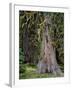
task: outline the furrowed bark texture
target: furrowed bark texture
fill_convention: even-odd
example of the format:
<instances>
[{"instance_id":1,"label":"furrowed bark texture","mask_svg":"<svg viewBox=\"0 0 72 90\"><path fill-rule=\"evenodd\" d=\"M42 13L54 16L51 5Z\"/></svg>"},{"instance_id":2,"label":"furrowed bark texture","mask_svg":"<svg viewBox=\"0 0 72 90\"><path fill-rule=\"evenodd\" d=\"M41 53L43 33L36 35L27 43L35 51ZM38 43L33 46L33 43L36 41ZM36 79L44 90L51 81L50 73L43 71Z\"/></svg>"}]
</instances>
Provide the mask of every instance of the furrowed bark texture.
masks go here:
<instances>
[{"instance_id":1,"label":"furrowed bark texture","mask_svg":"<svg viewBox=\"0 0 72 90\"><path fill-rule=\"evenodd\" d=\"M48 28L49 22L48 24L48 19L46 16L45 21L45 29L43 35L42 45L41 52L41 59L38 64L38 73L46 73L50 72L56 75L59 74L61 77L62 73L58 64L57 63L55 52L55 48L52 46L51 41L51 40L48 29L50 28Z\"/></svg>"}]
</instances>

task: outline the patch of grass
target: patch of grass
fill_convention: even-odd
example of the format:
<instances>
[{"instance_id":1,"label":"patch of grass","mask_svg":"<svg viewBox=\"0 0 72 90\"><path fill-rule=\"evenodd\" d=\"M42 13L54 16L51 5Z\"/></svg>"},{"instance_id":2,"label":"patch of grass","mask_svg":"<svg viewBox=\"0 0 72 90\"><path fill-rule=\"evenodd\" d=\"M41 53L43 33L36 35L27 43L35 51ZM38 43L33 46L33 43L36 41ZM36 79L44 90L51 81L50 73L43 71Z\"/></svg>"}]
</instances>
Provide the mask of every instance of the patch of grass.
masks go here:
<instances>
[{"instance_id":1,"label":"patch of grass","mask_svg":"<svg viewBox=\"0 0 72 90\"><path fill-rule=\"evenodd\" d=\"M39 78L44 78L55 77L59 77L52 74L53 73L48 73L40 74L36 72L37 68L36 65L24 64L20 64L19 70L20 68L19 72L20 70L19 75L19 79L26 79Z\"/></svg>"}]
</instances>

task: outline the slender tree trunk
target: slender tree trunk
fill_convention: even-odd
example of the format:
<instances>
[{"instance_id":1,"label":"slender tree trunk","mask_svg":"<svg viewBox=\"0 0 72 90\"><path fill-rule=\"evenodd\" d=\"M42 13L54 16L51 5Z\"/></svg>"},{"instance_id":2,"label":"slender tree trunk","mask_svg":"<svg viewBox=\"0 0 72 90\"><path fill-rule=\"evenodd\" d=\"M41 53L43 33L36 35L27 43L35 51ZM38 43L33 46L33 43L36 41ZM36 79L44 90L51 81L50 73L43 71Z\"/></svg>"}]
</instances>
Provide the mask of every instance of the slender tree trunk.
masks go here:
<instances>
[{"instance_id":1,"label":"slender tree trunk","mask_svg":"<svg viewBox=\"0 0 72 90\"><path fill-rule=\"evenodd\" d=\"M24 63L29 63L30 62L29 51L29 43L28 30L28 25L26 25L26 29L24 33L24 52L25 58L24 59Z\"/></svg>"},{"instance_id":2,"label":"slender tree trunk","mask_svg":"<svg viewBox=\"0 0 72 90\"><path fill-rule=\"evenodd\" d=\"M45 29L43 34L43 38L41 52L41 59L38 64L38 73L44 73L51 72L56 75L57 74L62 75L62 73L58 64L57 63L56 57L55 53L56 55L55 51L55 47L54 49L51 43L51 40L48 29L49 29L48 26L48 20L46 17L45 24Z\"/></svg>"}]
</instances>

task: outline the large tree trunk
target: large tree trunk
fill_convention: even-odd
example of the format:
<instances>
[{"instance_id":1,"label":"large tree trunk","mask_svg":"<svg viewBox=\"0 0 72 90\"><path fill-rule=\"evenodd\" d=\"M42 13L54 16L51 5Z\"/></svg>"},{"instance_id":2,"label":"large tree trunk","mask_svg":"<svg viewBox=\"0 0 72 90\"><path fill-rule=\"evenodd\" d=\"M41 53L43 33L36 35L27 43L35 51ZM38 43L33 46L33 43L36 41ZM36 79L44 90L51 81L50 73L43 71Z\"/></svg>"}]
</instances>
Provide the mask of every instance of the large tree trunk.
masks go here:
<instances>
[{"instance_id":1,"label":"large tree trunk","mask_svg":"<svg viewBox=\"0 0 72 90\"><path fill-rule=\"evenodd\" d=\"M51 43L51 39L48 31L48 19L46 16L45 25L45 29L43 34L43 38L41 52L41 59L38 64L38 73L44 73L51 72L56 75L57 74L62 75L62 73L58 64L57 63L56 57L55 48L54 49Z\"/></svg>"}]
</instances>

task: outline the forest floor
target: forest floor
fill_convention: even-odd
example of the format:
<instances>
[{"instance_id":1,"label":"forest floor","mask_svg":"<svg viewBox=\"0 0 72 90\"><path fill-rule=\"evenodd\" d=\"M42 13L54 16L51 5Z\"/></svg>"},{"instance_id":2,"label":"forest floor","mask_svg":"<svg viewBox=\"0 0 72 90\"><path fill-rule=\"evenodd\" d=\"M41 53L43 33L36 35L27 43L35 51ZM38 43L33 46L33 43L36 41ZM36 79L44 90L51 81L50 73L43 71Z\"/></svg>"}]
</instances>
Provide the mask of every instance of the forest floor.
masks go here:
<instances>
[{"instance_id":1,"label":"forest floor","mask_svg":"<svg viewBox=\"0 0 72 90\"><path fill-rule=\"evenodd\" d=\"M59 76L56 75L51 74L53 73L48 73L40 74L36 72L37 70L37 69L36 65L23 64L20 64L19 71L19 79L27 79L40 78L46 78L57 77L61 77L58 75Z\"/></svg>"}]
</instances>

